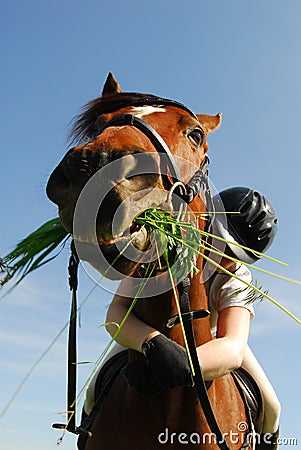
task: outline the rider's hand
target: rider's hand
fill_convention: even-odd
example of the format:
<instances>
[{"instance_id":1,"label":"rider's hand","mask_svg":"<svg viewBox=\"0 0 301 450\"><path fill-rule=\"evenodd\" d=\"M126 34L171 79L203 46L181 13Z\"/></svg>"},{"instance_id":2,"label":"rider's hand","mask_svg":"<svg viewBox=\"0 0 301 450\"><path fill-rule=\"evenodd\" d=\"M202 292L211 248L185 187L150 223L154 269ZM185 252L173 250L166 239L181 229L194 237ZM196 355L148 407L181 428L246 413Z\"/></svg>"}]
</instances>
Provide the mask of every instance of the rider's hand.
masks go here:
<instances>
[{"instance_id":1,"label":"rider's hand","mask_svg":"<svg viewBox=\"0 0 301 450\"><path fill-rule=\"evenodd\" d=\"M194 386L186 350L182 347L162 334L160 334L143 344L142 350L148 362L153 380L162 390L170 389L182 386Z\"/></svg>"},{"instance_id":2,"label":"rider's hand","mask_svg":"<svg viewBox=\"0 0 301 450\"><path fill-rule=\"evenodd\" d=\"M138 392L138 393L146 395L151 395L158 394L161 390L157 384L153 381L149 365L144 355L140 354L137 358L126 366L123 372L124 375L128 384Z\"/></svg>"},{"instance_id":3,"label":"rider's hand","mask_svg":"<svg viewBox=\"0 0 301 450\"><path fill-rule=\"evenodd\" d=\"M187 356L185 349L165 336L160 334L145 343L142 348L145 357L141 356L126 367L124 373L125 377L130 385L138 392L148 394L159 393L160 391L174 388L182 386L193 386L193 381Z\"/></svg>"}]
</instances>

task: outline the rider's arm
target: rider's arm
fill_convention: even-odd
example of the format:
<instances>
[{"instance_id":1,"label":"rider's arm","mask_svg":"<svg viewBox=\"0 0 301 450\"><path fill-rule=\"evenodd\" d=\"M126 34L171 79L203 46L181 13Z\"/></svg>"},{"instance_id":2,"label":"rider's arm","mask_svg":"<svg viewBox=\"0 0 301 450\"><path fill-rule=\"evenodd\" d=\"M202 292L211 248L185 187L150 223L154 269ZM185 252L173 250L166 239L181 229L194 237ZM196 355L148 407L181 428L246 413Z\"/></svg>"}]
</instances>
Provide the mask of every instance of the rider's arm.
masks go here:
<instances>
[{"instance_id":1,"label":"rider's arm","mask_svg":"<svg viewBox=\"0 0 301 450\"><path fill-rule=\"evenodd\" d=\"M125 322L115 340L121 345L141 352L142 344L160 333L150 326L136 317L132 311L131 313ZM132 299L116 295L109 307L106 319L106 323L114 322L120 324L124 318L132 302ZM113 337L117 330L117 325L111 324L106 326L107 332Z\"/></svg>"},{"instance_id":2,"label":"rider's arm","mask_svg":"<svg viewBox=\"0 0 301 450\"><path fill-rule=\"evenodd\" d=\"M243 307L233 306L224 309L218 313L217 334L216 338L200 346L197 350L200 363L202 368L204 379L209 380L222 376L241 366L246 349L248 339L251 314L249 310Z\"/></svg>"}]
</instances>

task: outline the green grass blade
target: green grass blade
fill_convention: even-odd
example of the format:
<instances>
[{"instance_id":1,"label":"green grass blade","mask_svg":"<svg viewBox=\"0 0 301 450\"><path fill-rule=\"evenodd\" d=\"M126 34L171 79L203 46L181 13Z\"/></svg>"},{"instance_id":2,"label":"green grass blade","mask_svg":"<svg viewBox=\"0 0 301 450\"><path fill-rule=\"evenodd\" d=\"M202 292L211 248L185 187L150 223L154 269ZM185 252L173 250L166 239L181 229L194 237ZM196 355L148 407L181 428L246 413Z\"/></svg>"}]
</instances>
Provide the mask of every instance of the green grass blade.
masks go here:
<instances>
[{"instance_id":1,"label":"green grass blade","mask_svg":"<svg viewBox=\"0 0 301 450\"><path fill-rule=\"evenodd\" d=\"M256 292L260 298L263 297L269 300L299 324L301 324L301 321L292 313L277 301L270 296L263 290L256 286L246 282L224 268L200 251L199 251L197 247L201 248L204 251L210 251L221 256L226 256L221 252L208 244L202 240L202 236L214 238L227 243L227 240L195 228L192 224L181 221L176 221L176 219L159 210L155 212L153 210L148 214L148 210L139 218L137 223L143 224L151 228L158 229L171 239L171 242L177 241L185 248L189 250L189 257L192 254L196 254L209 262L214 266L218 268L228 275L237 279L245 284ZM227 256L227 258L235 262L240 263L253 268L271 276L275 276L280 279L298 284L300 284L299 281L284 277L257 267ZM189 238L184 238L181 231L175 233L171 230L170 226L172 222L187 233ZM287 264L281 261L258 252L255 253L259 256L265 257L272 261L282 265L287 266ZM246 250L254 252L254 251L248 247L237 245ZM199 239L194 238L198 232Z\"/></svg>"},{"instance_id":2,"label":"green grass blade","mask_svg":"<svg viewBox=\"0 0 301 450\"><path fill-rule=\"evenodd\" d=\"M59 254L70 236L67 231L63 228L59 218L55 218L48 221L41 226L18 243L12 251L1 260L1 271L7 274L0 282L1 287L9 281L9 280L16 279L15 283L6 295L24 279L28 274L52 260ZM50 254L61 244L61 249L54 255L50 256Z\"/></svg>"}]
</instances>

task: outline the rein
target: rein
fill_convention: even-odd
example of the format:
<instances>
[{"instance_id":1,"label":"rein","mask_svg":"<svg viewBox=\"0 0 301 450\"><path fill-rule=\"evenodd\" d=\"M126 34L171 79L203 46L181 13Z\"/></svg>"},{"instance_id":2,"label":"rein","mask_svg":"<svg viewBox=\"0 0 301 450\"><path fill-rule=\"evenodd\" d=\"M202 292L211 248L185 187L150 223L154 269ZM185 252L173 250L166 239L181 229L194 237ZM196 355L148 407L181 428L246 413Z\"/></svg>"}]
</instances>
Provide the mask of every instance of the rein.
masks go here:
<instances>
[{"instance_id":1,"label":"rein","mask_svg":"<svg viewBox=\"0 0 301 450\"><path fill-rule=\"evenodd\" d=\"M206 385L202 373L202 369L199 361L192 322L193 320L207 317L211 313L207 310L201 309L199 310L191 311L190 307L189 296L190 280L188 275L178 284L178 286L180 309L187 340L187 342L194 370L193 378L198 397L208 424L211 431L215 437L216 443L221 450L230 450L228 445L220 429L215 417L210 401ZM169 319L165 324L167 328L171 328L180 322L179 313ZM181 247L178 250L179 253Z\"/></svg>"},{"instance_id":2,"label":"rein","mask_svg":"<svg viewBox=\"0 0 301 450\"><path fill-rule=\"evenodd\" d=\"M71 253L68 266L69 280L69 286L72 293L71 300L71 306L69 322L68 339L68 356L67 379L67 424L54 423L52 427L56 429L63 429L75 434L81 434L90 437L92 436L91 432L83 428L76 426L76 396L77 374L77 314L78 310L77 303L78 271L79 259L75 247L73 239L71 245Z\"/></svg>"},{"instance_id":3,"label":"rein","mask_svg":"<svg viewBox=\"0 0 301 450\"><path fill-rule=\"evenodd\" d=\"M93 136L93 140L106 129L115 126L132 126L140 130L151 142L158 153L166 156L166 162L175 186L173 192L180 198L182 203L190 204L196 196L201 196L204 192L207 209L210 213L214 211L208 180L208 173L209 159L206 154L201 166L185 186L180 180L180 174L173 155L162 137L145 121L131 114L121 114L114 117L99 128ZM221 450L230 450L217 423L211 406L197 353L192 320L207 317L210 313L206 310L191 311L189 300L190 279L187 275L178 285L181 313L187 338L188 347L190 352L195 373L193 377L196 390L208 424L216 439L216 443ZM91 436L91 432L75 425L76 415L76 386L77 364L76 337L77 307L76 297L77 285L77 273L79 261L75 249L73 240L71 246L71 255L69 265L69 282L72 293L72 301L69 326L68 349L68 383L67 408L68 420L67 424L53 424L53 428L66 429L73 433ZM197 119L196 115L184 105L175 101L151 96L131 102L128 106L147 105L162 105L178 107L188 112ZM179 314L170 318L165 325L170 328L179 323ZM212 214L206 222L206 229L210 229ZM177 253L180 258L182 247L178 246Z\"/></svg>"}]
</instances>

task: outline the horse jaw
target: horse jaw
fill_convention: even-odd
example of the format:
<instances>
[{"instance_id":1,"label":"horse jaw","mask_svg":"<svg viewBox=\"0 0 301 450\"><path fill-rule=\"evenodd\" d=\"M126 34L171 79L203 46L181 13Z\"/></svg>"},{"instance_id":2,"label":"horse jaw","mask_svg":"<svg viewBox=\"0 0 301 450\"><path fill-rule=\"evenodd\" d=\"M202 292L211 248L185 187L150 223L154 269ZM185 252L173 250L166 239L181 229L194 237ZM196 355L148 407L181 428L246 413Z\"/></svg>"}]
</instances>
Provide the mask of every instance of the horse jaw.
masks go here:
<instances>
[{"instance_id":1,"label":"horse jaw","mask_svg":"<svg viewBox=\"0 0 301 450\"><path fill-rule=\"evenodd\" d=\"M141 255L146 251L149 245L149 236L147 231L145 228L141 228L133 232L107 242L103 242L98 245L95 243L83 242L74 237L75 246L80 259L87 262L106 278L112 280L120 280L127 276L132 275L140 264ZM126 255L123 254L123 249L126 249ZM128 255L130 249L130 258Z\"/></svg>"}]
</instances>

